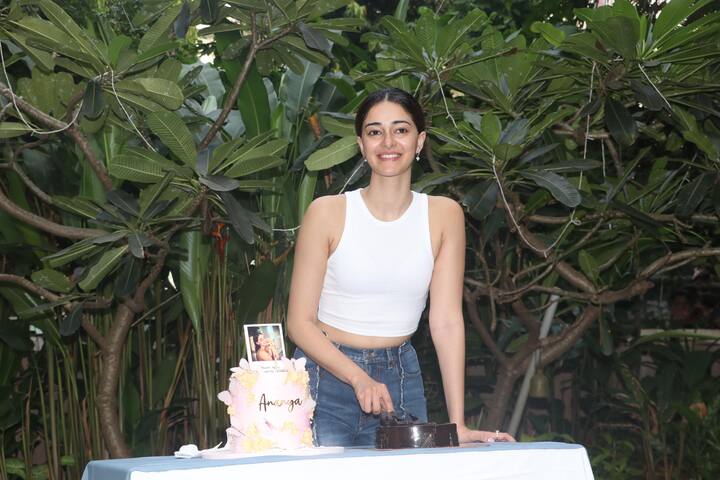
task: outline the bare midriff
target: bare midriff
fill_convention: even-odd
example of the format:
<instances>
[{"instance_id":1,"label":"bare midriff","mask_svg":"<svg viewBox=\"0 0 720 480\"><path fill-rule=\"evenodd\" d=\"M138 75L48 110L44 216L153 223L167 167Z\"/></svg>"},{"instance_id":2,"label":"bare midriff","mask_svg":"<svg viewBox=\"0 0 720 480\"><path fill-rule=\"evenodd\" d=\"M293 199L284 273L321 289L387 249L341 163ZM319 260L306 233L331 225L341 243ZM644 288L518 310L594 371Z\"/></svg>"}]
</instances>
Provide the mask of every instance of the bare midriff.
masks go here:
<instances>
[{"instance_id":1,"label":"bare midriff","mask_svg":"<svg viewBox=\"0 0 720 480\"><path fill-rule=\"evenodd\" d=\"M331 326L318 320L318 326L332 342L354 348L365 349L370 349L396 347L410 339L411 335L396 337L368 336L355 334L344 331Z\"/></svg>"}]
</instances>

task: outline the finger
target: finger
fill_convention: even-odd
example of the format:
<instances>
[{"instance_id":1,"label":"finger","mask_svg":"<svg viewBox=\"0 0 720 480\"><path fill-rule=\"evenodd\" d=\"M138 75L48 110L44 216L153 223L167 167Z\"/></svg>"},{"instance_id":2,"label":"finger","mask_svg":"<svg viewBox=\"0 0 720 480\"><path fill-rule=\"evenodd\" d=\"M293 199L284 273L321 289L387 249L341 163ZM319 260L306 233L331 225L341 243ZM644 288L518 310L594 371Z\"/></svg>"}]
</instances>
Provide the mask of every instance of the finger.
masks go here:
<instances>
[{"instance_id":1,"label":"finger","mask_svg":"<svg viewBox=\"0 0 720 480\"><path fill-rule=\"evenodd\" d=\"M377 415L378 414L379 414L383 411L384 405L382 395L380 391L374 390L373 401L373 413Z\"/></svg>"},{"instance_id":2,"label":"finger","mask_svg":"<svg viewBox=\"0 0 720 480\"><path fill-rule=\"evenodd\" d=\"M367 392L364 392L359 400L360 400L360 405L362 410L366 413L370 413L372 410L372 400L371 396L368 395Z\"/></svg>"},{"instance_id":3,"label":"finger","mask_svg":"<svg viewBox=\"0 0 720 480\"><path fill-rule=\"evenodd\" d=\"M394 412L394 408L391 396L389 394L385 388L385 392L381 398L382 403L382 407L386 412L390 413Z\"/></svg>"}]
</instances>

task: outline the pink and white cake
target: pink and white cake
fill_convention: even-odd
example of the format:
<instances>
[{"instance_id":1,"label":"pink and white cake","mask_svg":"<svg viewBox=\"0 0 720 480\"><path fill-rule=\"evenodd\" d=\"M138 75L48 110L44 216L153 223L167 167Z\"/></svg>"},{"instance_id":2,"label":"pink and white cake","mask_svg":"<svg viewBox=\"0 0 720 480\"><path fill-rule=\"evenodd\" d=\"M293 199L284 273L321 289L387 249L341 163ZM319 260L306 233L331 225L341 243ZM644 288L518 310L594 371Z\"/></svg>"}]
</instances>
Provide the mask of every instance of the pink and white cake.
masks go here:
<instances>
[{"instance_id":1,"label":"pink and white cake","mask_svg":"<svg viewBox=\"0 0 720 480\"><path fill-rule=\"evenodd\" d=\"M305 367L306 362L305 358L289 360L283 357L282 362L283 367L282 371L265 371L253 368L246 359L241 359L239 367L233 368L228 390L218 394L219 400L226 404L231 426L227 430L227 443L224 450L236 453L254 453L274 449L287 450L313 446L313 438L311 426L315 405L308 388L309 377Z\"/></svg>"}]
</instances>

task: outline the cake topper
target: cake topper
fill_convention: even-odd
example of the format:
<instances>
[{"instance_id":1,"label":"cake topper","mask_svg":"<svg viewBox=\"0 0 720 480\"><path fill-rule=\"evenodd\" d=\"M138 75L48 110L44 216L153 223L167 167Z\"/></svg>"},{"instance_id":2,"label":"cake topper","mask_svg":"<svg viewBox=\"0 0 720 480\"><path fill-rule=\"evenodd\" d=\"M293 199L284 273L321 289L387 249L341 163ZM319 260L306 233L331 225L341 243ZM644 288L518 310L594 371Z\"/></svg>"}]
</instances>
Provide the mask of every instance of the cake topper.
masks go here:
<instances>
[{"instance_id":1,"label":"cake topper","mask_svg":"<svg viewBox=\"0 0 720 480\"><path fill-rule=\"evenodd\" d=\"M247 359L253 369L270 370L284 370L284 366L281 360L286 357L285 352L282 325L278 324L246 324L244 327Z\"/></svg>"}]
</instances>

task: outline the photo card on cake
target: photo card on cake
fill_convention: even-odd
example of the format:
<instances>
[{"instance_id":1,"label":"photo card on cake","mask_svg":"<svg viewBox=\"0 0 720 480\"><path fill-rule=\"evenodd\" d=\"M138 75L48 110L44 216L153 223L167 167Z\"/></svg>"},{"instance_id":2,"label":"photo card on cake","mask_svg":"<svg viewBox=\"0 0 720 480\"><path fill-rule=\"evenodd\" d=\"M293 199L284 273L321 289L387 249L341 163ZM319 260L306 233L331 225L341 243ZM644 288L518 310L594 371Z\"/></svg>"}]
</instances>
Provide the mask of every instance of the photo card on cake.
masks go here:
<instances>
[{"instance_id":1,"label":"photo card on cake","mask_svg":"<svg viewBox=\"0 0 720 480\"><path fill-rule=\"evenodd\" d=\"M281 359L286 357L284 346L284 338L281 324L248 324L244 325L245 338L247 353L247 358L249 362L254 368L277 371L283 369Z\"/></svg>"}]
</instances>

